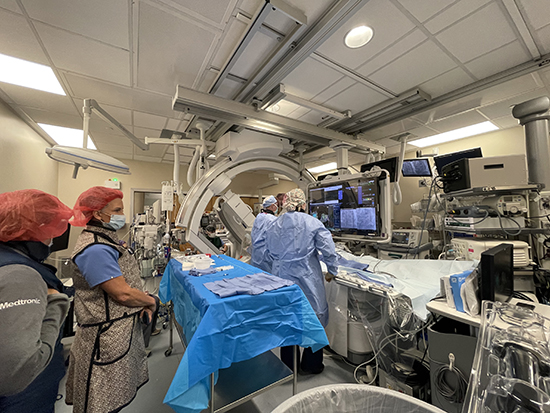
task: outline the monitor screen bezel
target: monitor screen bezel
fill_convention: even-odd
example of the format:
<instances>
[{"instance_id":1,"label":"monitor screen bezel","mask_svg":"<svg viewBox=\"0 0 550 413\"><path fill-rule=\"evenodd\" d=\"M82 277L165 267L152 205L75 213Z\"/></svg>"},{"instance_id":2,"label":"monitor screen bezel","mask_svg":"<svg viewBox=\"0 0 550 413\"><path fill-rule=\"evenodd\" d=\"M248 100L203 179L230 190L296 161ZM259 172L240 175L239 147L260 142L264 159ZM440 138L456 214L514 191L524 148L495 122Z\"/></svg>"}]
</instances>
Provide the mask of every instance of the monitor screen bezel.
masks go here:
<instances>
[{"instance_id":1,"label":"monitor screen bezel","mask_svg":"<svg viewBox=\"0 0 550 413\"><path fill-rule=\"evenodd\" d=\"M382 226L380 210L380 196L379 177L359 177L359 178L336 180L330 180L327 182L322 181L308 187L308 214L312 216L313 208L311 201L312 198L311 193L312 190L340 185L348 185L353 184L353 182L359 183L359 181L373 181L375 190L374 192L375 200L375 210L376 228L373 230L366 230L326 228L334 235L358 236L368 238L381 236L381 228Z\"/></svg>"},{"instance_id":2,"label":"monitor screen bezel","mask_svg":"<svg viewBox=\"0 0 550 413\"><path fill-rule=\"evenodd\" d=\"M395 182L397 173L398 161L398 157L391 157L393 158L388 158L373 162L366 164L361 165L360 170L361 172L365 172L369 171L374 166L378 166L383 169L387 169L390 175L390 182ZM390 167L381 167L386 163L388 163ZM385 179L385 175L379 178L381 179Z\"/></svg>"}]
</instances>

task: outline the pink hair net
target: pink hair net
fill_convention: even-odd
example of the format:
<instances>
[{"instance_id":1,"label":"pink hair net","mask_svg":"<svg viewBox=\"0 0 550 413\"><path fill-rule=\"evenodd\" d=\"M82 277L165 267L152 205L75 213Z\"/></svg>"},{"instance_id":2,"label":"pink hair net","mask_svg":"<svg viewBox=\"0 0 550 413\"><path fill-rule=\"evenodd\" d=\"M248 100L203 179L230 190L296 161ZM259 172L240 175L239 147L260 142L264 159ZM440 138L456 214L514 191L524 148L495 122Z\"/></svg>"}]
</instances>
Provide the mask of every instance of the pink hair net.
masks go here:
<instances>
[{"instance_id":1,"label":"pink hair net","mask_svg":"<svg viewBox=\"0 0 550 413\"><path fill-rule=\"evenodd\" d=\"M69 220L73 214L72 210L60 201L57 197L36 189L28 189L0 194L0 242L19 241L42 241L60 236L66 231Z\"/></svg>"},{"instance_id":2,"label":"pink hair net","mask_svg":"<svg viewBox=\"0 0 550 413\"><path fill-rule=\"evenodd\" d=\"M105 207L111 201L118 198L123 199L123 194L121 191L100 186L95 186L82 193L78 198L74 207L74 217L70 224L77 226L84 226L92 219L94 211L99 211Z\"/></svg>"}]
</instances>

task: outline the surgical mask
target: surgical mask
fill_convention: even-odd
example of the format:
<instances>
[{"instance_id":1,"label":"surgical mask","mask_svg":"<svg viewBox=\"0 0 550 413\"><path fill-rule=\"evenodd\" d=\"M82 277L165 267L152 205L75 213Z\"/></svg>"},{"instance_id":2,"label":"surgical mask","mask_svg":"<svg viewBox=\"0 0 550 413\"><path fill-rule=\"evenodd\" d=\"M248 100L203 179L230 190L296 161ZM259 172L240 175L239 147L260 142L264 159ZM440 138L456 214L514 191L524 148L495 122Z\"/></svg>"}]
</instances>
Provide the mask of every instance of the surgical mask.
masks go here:
<instances>
[{"instance_id":1,"label":"surgical mask","mask_svg":"<svg viewBox=\"0 0 550 413\"><path fill-rule=\"evenodd\" d=\"M125 215L110 215L110 222L106 223L107 222L102 222L105 227L116 231L120 229L125 225L126 221Z\"/></svg>"}]
</instances>

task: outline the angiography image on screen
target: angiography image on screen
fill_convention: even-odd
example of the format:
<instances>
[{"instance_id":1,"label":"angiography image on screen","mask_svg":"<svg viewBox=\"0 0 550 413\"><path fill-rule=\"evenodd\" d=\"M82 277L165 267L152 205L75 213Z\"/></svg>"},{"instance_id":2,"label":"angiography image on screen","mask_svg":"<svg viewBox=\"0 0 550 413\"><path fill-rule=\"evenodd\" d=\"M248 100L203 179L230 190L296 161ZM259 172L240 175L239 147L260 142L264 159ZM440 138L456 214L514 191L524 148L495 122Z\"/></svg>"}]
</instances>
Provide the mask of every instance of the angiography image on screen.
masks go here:
<instances>
[{"instance_id":1,"label":"angiography image on screen","mask_svg":"<svg viewBox=\"0 0 550 413\"><path fill-rule=\"evenodd\" d=\"M335 233L369 236L379 235L378 183L376 178L363 178L344 181L339 181L323 184L319 184L309 189L309 213L314 217L320 220L326 228Z\"/></svg>"}]
</instances>

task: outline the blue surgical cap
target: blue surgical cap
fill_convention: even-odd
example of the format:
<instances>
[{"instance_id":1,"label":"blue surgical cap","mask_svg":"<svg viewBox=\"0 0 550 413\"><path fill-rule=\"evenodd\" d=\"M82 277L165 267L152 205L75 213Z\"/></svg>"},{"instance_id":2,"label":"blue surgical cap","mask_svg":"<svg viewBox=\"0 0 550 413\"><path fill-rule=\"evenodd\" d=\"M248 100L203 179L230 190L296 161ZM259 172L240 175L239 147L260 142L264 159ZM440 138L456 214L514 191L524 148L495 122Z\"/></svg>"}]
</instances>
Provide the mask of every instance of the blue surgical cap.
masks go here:
<instances>
[{"instance_id":1,"label":"blue surgical cap","mask_svg":"<svg viewBox=\"0 0 550 413\"><path fill-rule=\"evenodd\" d=\"M272 205L277 203L277 201L275 197L273 196L268 196L264 201L262 205L263 208L266 208Z\"/></svg>"}]
</instances>

